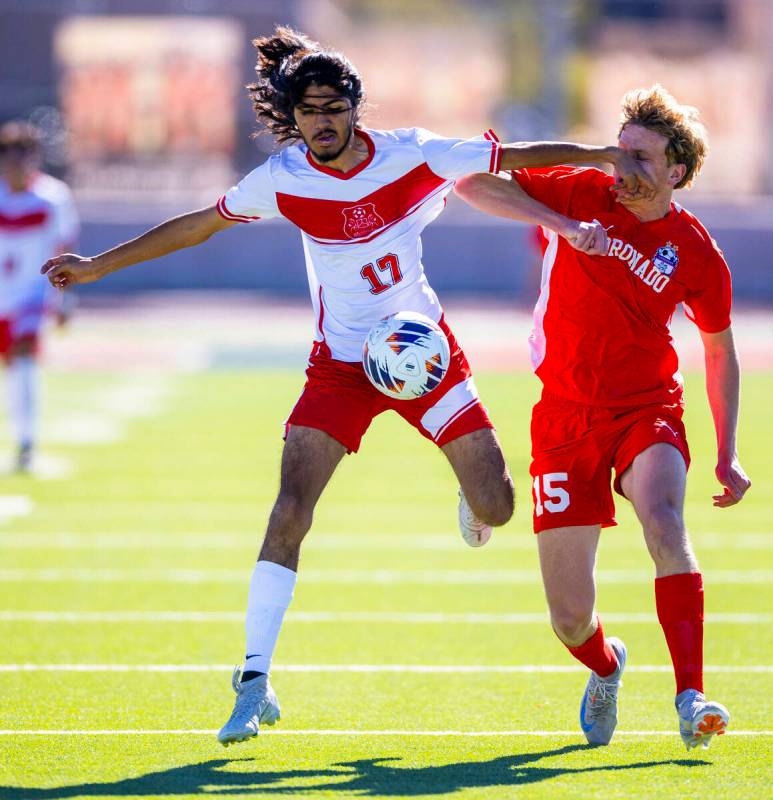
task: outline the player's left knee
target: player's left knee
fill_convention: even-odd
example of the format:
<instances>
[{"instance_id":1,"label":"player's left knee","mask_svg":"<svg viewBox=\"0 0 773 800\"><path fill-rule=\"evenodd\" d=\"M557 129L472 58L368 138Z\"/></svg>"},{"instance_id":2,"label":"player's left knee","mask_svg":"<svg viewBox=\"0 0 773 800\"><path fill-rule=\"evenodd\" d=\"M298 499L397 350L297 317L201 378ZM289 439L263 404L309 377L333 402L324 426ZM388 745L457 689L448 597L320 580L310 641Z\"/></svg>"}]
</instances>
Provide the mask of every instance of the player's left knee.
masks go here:
<instances>
[{"instance_id":1,"label":"player's left knee","mask_svg":"<svg viewBox=\"0 0 773 800\"><path fill-rule=\"evenodd\" d=\"M694 559L685 527L681 508L673 503L665 501L649 508L646 513L640 513L649 549L655 562L665 566L682 565Z\"/></svg>"},{"instance_id":2,"label":"player's left knee","mask_svg":"<svg viewBox=\"0 0 773 800\"><path fill-rule=\"evenodd\" d=\"M498 527L504 525L513 517L515 501L514 487L511 479L507 475L504 480L499 484L495 491L492 491L487 499L481 518L486 523L494 527Z\"/></svg>"},{"instance_id":3,"label":"player's left knee","mask_svg":"<svg viewBox=\"0 0 773 800\"><path fill-rule=\"evenodd\" d=\"M666 541L683 539L685 530L682 510L680 505L668 499L664 499L647 505L644 509L640 509L639 512L645 531L650 537Z\"/></svg>"}]
</instances>

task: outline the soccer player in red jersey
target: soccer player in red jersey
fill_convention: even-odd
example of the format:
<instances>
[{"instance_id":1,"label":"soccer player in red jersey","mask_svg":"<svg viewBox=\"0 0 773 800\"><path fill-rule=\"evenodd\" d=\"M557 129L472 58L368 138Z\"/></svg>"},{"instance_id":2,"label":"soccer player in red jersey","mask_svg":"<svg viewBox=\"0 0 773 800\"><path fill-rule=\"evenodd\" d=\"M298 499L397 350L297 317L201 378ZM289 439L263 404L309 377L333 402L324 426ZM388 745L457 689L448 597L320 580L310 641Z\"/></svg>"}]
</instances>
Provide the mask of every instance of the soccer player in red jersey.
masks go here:
<instances>
[{"instance_id":1,"label":"soccer player in red jersey","mask_svg":"<svg viewBox=\"0 0 773 800\"><path fill-rule=\"evenodd\" d=\"M290 29L278 28L273 36L256 39L258 81L249 88L256 114L280 142L293 142L260 165L210 207L174 218L131 241L90 259L71 254L47 261L42 270L56 287L93 281L124 267L200 243L233 225L281 215L301 228L316 326L306 385L287 422L279 492L250 584L246 620L247 648L243 672L235 672L236 707L218 737L225 745L256 736L260 723L273 724L280 710L267 673L283 619L293 594L302 540L311 526L315 505L344 454L355 451L374 416L392 409L443 450L461 483L460 527L468 543L484 543L492 525L503 525L513 513L513 486L495 433L477 394L467 361L445 322L440 304L426 279L421 262L421 230L439 215L456 179L468 173L542 165L608 161L616 166L631 191L650 180L635 160L621 149L551 143L502 145L490 133L472 140L448 139L421 129L371 131L358 126L364 94L360 77L349 61ZM385 399L368 381L360 361L363 343L372 324L401 310L424 313L446 329L453 361L442 385L428 396L409 401ZM586 225L573 222L567 236L587 236Z\"/></svg>"},{"instance_id":2,"label":"soccer player in red jersey","mask_svg":"<svg viewBox=\"0 0 773 800\"><path fill-rule=\"evenodd\" d=\"M572 655L592 671L581 705L580 723L589 743L608 744L617 722L617 692L627 653L620 639L606 637L595 609L595 559L601 528L615 525L611 477L615 491L632 502L656 569L655 605L673 661L680 732L688 750L723 732L730 716L721 704L706 701L703 692L703 581L683 520L685 486L690 457L682 419L684 392L668 324L679 303L699 328L705 350L708 397L715 424L718 450L716 474L723 491L714 497L714 505L724 509L740 501L751 484L737 460L736 433L739 404L739 368L731 325L731 278L724 256L701 223L671 198L674 190L691 185L703 163L708 145L695 109L680 105L660 85L649 89L632 91L623 98L619 147L636 159L651 179L655 191L628 191L599 169L568 167L516 170L511 180L481 175L470 176L457 183L456 191L471 204L490 213L540 225L547 235L541 288L530 341L532 364L544 387L533 412L531 428L534 516L542 573L553 629ZM575 249L560 234L572 218L590 223Z\"/></svg>"}]
</instances>

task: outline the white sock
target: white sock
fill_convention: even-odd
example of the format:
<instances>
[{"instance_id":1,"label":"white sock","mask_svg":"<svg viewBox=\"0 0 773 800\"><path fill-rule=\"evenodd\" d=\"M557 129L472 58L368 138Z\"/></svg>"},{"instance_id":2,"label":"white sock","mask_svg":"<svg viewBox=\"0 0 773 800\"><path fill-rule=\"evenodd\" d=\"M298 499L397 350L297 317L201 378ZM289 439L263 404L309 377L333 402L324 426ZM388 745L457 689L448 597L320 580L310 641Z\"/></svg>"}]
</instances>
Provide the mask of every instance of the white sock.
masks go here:
<instances>
[{"instance_id":1,"label":"white sock","mask_svg":"<svg viewBox=\"0 0 773 800\"><path fill-rule=\"evenodd\" d=\"M254 569L250 584L245 626L246 630L246 652L244 671L269 672L272 657L285 612L291 602L298 573L270 561L258 561Z\"/></svg>"},{"instance_id":2,"label":"white sock","mask_svg":"<svg viewBox=\"0 0 773 800\"><path fill-rule=\"evenodd\" d=\"M36 360L28 356L14 358L9 364L7 370L8 399L10 416L15 435L19 446L32 446L36 438L37 428L39 392L39 372Z\"/></svg>"}]
</instances>

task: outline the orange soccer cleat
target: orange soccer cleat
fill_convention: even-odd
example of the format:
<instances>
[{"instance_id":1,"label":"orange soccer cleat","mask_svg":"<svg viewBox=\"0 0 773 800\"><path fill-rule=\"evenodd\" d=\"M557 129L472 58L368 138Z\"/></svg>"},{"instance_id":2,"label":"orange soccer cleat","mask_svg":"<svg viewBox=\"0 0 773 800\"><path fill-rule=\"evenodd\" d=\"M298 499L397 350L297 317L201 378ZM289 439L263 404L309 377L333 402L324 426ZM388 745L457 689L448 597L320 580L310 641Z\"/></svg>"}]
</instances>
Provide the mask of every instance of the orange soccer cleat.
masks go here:
<instances>
[{"instance_id":1,"label":"orange soccer cleat","mask_svg":"<svg viewBox=\"0 0 773 800\"><path fill-rule=\"evenodd\" d=\"M724 734L730 718L729 713L725 707L718 703L706 701L705 696L696 690L689 689L679 694L675 702L680 724L680 734L688 751L700 745L704 748L708 747L712 736Z\"/></svg>"}]
</instances>

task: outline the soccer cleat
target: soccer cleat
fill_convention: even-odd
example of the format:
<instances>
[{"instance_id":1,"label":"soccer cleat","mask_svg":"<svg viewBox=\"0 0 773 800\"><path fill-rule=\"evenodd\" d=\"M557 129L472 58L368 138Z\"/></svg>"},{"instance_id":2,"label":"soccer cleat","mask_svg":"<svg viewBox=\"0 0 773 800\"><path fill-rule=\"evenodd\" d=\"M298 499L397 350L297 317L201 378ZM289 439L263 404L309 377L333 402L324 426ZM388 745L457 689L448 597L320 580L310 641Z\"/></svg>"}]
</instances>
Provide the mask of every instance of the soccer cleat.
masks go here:
<instances>
[{"instance_id":1,"label":"soccer cleat","mask_svg":"<svg viewBox=\"0 0 773 800\"><path fill-rule=\"evenodd\" d=\"M261 675L244 683L240 682L241 668L236 666L232 676L232 686L237 696L231 716L218 733L218 739L223 746L243 741L258 735L260 724L273 725L280 717L280 707L275 693L269 683L267 675Z\"/></svg>"},{"instance_id":2,"label":"soccer cleat","mask_svg":"<svg viewBox=\"0 0 773 800\"><path fill-rule=\"evenodd\" d=\"M492 536L492 527L479 520L475 515L469 505L461 488L460 487L459 492L458 523L461 534L465 542L472 547L480 547L486 544Z\"/></svg>"},{"instance_id":3,"label":"soccer cleat","mask_svg":"<svg viewBox=\"0 0 773 800\"><path fill-rule=\"evenodd\" d=\"M33 453L33 449L32 445L26 444L18 447L16 462L16 471L19 473L28 473L32 471Z\"/></svg>"},{"instance_id":4,"label":"soccer cleat","mask_svg":"<svg viewBox=\"0 0 773 800\"><path fill-rule=\"evenodd\" d=\"M625 668L627 653L624 643L616 637L609 637L607 640L617 656L618 667L611 675L603 678L592 671L581 702L580 713L580 724L587 741L593 745L607 745L611 740L617 724L617 701L618 689L622 684L621 677Z\"/></svg>"},{"instance_id":5,"label":"soccer cleat","mask_svg":"<svg viewBox=\"0 0 773 800\"><path fill-rule=\"evenodd\" d=\"M724 734L730 718L729 711L719 703L707 702L703 694L693 689L687 689L676 696L675 705L679 718L680 734L688 751L700 745L704 748L708 747L712 736Z\"/></svg>"}]
</instances>

